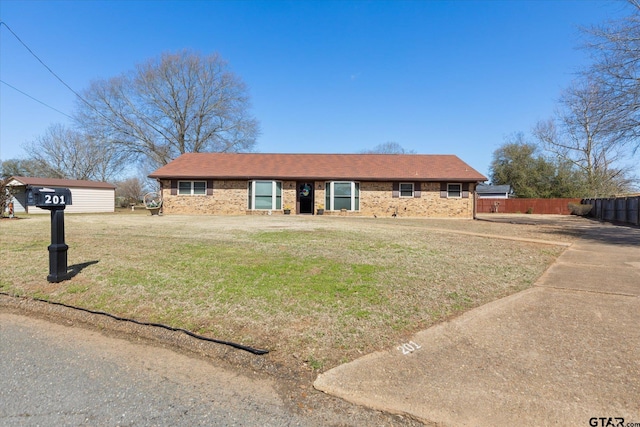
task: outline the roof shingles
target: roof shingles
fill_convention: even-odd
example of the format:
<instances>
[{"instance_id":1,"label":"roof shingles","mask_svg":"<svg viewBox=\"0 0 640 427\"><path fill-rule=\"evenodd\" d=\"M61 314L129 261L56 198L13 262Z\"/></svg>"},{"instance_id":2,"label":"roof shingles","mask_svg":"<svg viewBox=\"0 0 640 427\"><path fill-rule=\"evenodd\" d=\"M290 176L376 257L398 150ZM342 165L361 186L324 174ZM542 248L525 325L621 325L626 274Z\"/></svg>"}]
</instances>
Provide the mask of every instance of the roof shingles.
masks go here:
<instances>
[{"instance_id":1,"label":"roof shingles","mask_svg":"<svg viewBox=\"0 0 640 427\"><path fill-rule=\"evenodd\" d=\"M24 177L22 176L12 176L9 181L10 182L14 180L24 185L35 186L60 187L85 188L95 188L116 189L115 185L104 182L80 180L49 178Z\"/></svg>"},{"instance_id":2,"label":"roof shingles","mask_svg":"<svg viewBox=\"0 0 640 427\"><path fill-rule=\"evenodd\" d=\"M226 179L308 179L326 180L333 179L382 181L387 180L436 181L447 180L470 181L484 181L488 179L454 155L350 154L276 154L254 153L186 153L149 175L152 178L163 179L198 179L203 178Z\"/></svg>"}]
</instances>

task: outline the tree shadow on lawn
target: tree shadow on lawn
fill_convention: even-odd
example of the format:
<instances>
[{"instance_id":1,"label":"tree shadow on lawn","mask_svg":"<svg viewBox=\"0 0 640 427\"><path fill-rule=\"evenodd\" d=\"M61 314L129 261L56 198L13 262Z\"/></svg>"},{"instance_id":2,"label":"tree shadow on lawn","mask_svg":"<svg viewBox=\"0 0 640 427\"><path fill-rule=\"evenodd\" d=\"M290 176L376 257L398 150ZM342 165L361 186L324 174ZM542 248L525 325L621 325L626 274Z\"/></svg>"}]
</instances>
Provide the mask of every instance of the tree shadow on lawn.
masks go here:
<instances>
[{"instance_id":1,"label":"tree shadow on lawn","mask_svg":"<svg viewBox=\"0 0 640 427\"><path fill-rule=\"evenodd\" d=\"M531 216L527 216L515 214L506 214L498 216L484 215L479 219L483 221L547 227L544 233L549 235L568 236L572 238L590 241L596 243L601 243L619 246L629 246L637 248L640 247L640 228L636 226L616 223L603 222L596 219L587 217L559 216L554 215L546 217L543 215Z\"/></svg>"},{"instance_id":2,"label":"tree shadow on lawn","mask_svg":"<svg viewBox=\"0 0 640 427\"><path fill-rule=\"evenodd\" d=\"M636 226L604 222L601 222L595 219L591 219L593 227L587 230L585 234L581 236L582 239L598 243L620 246L628 246L636 249L640 248L640 228Z\"/></svg>"}]
</instances>

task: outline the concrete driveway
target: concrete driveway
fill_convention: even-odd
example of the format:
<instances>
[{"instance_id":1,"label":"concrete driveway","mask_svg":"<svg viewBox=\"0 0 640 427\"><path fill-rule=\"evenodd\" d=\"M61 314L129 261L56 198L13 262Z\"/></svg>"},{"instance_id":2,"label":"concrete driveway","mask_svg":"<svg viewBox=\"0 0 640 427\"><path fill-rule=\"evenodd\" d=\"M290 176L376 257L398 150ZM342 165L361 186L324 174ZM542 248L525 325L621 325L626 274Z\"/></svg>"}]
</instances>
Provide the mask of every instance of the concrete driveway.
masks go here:
<instances>
[{"instance_id":1,"label":"concrete driveway","mask_svg":"<svg viewBox=\"0 0 640 427\"><path fill-rule=\"evenodd\" d=\"M441 426L541 426L640 425L640 229L593 222L568 222L568 226L587 227L583 237L571 245L545 273L531 289L472 310L459 317L421 332L394 348L369 355L321 374L313 385L318 389L346 400L376 409L409 416L429 424Z\"/></svg>"}]
</instances>

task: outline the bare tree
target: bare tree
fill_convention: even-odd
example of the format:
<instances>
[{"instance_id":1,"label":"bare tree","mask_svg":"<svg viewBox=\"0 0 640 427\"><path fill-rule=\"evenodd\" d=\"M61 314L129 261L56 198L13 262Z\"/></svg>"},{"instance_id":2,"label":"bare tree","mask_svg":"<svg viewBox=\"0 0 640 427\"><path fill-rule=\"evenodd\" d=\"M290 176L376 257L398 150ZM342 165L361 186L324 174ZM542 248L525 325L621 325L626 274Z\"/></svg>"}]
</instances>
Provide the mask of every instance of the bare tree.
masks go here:
<instances>
[{"instance_id":1,"label":"bare tree","mask_svg":"<svg viewBox=\"0 0 640 427\"><path fill-rule=\"evenodd\" d=\"M544 145L545 149L552 153L562 162L568 162L577 168L584 178L590 196L599 197L623 192L628 190L632 181L629 168L623 165L629 154L624 145L627 135L623 125L626 119L615 106L615 99L608 88L601 85L599 81L584 80L576 82L562 94L559 103L559 108L554 118L539 122L532 132Z\"/></svg>"},{"instance_id":2,"label":"bare tree","mask_svg":"<svg viewBox=\"0 0 640 427\"><path fill-rule=\"evenodd\" d=\"M583 73L589 81L596 82L606 92L609 100L608 108L618 119L616 123L624 138L619 139L617 143L627 143L631 145L635 154L640 146L640 1L634 0L628 0L631 12L629 16L619 20L609 22L605 25L585 29L589 39L586 45L594 60L594 64Z\"/></svg>"},{"instance_id":3,"label":"bare tree","mask_svg":"<svg viewBox=\"0 0 640 427\"><path fill-rule=\"evenodd\" d=\"M60 171L55 169L47 163L32 159L9 159L1 162L0 166L3 177L20 176L30 177L51 178L65 178L64 174Z\"/></svg>"},{"instance_id":4,"label":"bare tree","mask_svg":"<svg viewBox=\"0 0 640 427\"><path fill-rule=\"evenodd\" d=\"M133 177L117 183L116 193L116 197L121 198L122 202L122 206L127 206L130 204L136 204L142 201L144 195L147 190L144 183L137 177Z\"/></svg>"},{"instance_id":5,"label":"bare tree","mask_svg":"<svg viewBox=\"0 0 640 427\"><path fill-rule=\"evenodd\" d=\"M77 122L87 132L140 159L149 159L156 167L166 164L181 154L189 152L218 152L249 151L254 147L259 130L258 121L249 114L250 103L245 84L229 70L226 62L217 54L202 56L187 50L174 53L167 53L139 65L132 71L111 79L96 81L84 92L83 97L87 102L78 104Z\"/></svg>"},{"instance_id":6,"label":"bare tree","mask_svg":"<svg viewBox=\"0 0 640 427\"><path fill-rule=\"evenodd\" d=\"M57 171L60 177L83 180L109 181L121 173L126 165L126 160L117 149L106 144L101 144L90 136L83 134L78 131L56 124L49 127L43 136L38 137L35 141L27 145L26 149L31 161L41 165L48 165L49 169Z\"/></svg>"},{"instance_id":7,"label":"bare tree","mask_svg":"<svg viewBox=\"0 0 640 427\"><path fill-rule=\"evenodd\" d=\"M368 150L363 150L362 153L367 154L415 154L415 150L407 150L398 143L393 141L389 141L384 143L379 144L372 149Z\"/></svg>"}]
</instances>

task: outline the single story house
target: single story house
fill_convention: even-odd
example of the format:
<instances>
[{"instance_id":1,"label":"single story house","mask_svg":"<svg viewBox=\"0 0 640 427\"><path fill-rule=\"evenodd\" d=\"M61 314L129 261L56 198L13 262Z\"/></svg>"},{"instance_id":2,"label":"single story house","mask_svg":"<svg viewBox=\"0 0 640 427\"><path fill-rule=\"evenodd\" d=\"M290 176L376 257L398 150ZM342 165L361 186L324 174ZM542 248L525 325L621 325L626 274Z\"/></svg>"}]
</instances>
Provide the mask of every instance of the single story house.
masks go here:
<instances>
[{"instance_id":1,"label":"single story house","mask_svg":"<svg viewBox=\"0 0 640 427\"><path fill-rule=\"evenodd\" d=\"M478 198L493 198L508 199L513 193L512 189L510 185L499 185L479 184L476 189Z\"/></svg>"},{"instance_id":2,"label":"single story house","mask_svg":"<svg viewBox=\"0 0 640 427\"><path fill-rule=\"evenodd\" d=\"M50 211L32 206L30 206L27 200L30 189L34 187L63 188L69 188L72 200L72 204L65 208L65 213L90 213L115 212L115 185L103 182L80 180L45 178L39 178L14 176L9 179L7 186L12 188L14 194L12 202L13 202L14 214L25 213L31 214L36 213L48 213Z\"/></svg>"},{"instance_id":3,"label":"single story house","mask_svg":"<svg viewBox=\"0 0 640 427\"><path fill-rule=\"evenodd\" d=\"M477 184L488 179L454 155L354 154L275 154L253 153L186 153L149 175L160 182L164 214L282 214L286 207L294 214L317 214L319 209L330 215L350 215L387 217L394 216L448 218L473 218L475 206L474 192Z\"/></svg>"}]
</instances>

